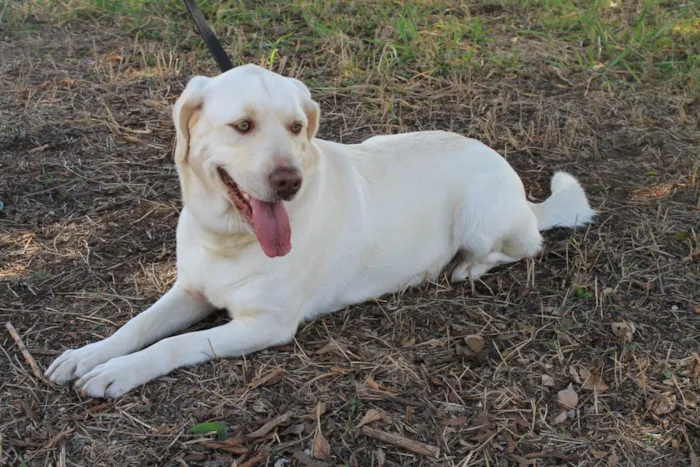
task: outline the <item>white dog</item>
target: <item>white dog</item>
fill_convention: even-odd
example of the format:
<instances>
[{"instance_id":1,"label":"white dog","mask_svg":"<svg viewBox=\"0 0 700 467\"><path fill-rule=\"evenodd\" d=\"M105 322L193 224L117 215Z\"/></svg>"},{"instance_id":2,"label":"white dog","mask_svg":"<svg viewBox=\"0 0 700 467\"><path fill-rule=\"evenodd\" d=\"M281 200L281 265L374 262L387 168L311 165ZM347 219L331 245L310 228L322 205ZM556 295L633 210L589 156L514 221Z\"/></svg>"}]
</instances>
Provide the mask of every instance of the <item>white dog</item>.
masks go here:
<instances>
[{"instance_id":1,"label":"white dog","mask_svg":"<svg viewBox=\"0 0 700 467\"><path fill-rule=\"evenodd\" d=\"M529 202L519 176L498 153L477 141L453 133L436 131L372 137L360 144L347 145L316 139L320 110L304 83L249 64L211 78L199 76L191 79L172 111L177 134L175 155L184 205L177 228L177 281L163 297L108 338L61 354L45 372L50 380L61 384L78 377L75 387L91 397L115 397L178 368L219 358L239 356L291 341L300 322L436 278L459 252L462 259L450 273L453 281L477 278L495 266L533 256L541 250L541 231L555 226L572 227L590 222L595 215L580 184L569 174L557 172L551 181L551 196L540 205ZM168 337L221 308L227 309L233 320L216 328Z\"/></svg>"}]
</instances>

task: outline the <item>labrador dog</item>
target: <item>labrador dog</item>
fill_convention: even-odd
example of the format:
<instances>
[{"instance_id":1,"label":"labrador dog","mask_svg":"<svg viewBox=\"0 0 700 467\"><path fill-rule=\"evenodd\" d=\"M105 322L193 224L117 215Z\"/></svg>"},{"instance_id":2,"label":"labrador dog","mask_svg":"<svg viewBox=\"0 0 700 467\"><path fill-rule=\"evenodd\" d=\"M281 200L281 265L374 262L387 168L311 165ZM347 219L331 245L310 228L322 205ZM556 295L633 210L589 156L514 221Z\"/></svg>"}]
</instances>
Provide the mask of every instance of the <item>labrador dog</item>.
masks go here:
<instances>
[{"instance_id":1,"label":"labrador dog","mask_svg":"<svg viewBox=\"0 0 700 467\"><path fill-rule=\"evenodd\" d=\"M553 174L550 197L539 205L528 201L521 179L503 157L482 143L450 132L432 131L372 137L359 144L341 144L316 138L321 112L304 83L253 65L244 65L212 78L199 76L192 78L172 109L176 135L175 159L184 205L177 225L177 279L169 292L106 339L61 354L45 372L50 381L63 384L76 378L75 388L91 397L117 397L175 369L221 358L240 356L292 341L300 322L437 278L444 271L455 281L477 278L495 266L535 255L541 250L541 231L557 226L571 228L589 223L595 215L578 180L563 171ZM233 320L223 326L172 336L217 309L226 309Z\"/></svg>"}]
</instances>

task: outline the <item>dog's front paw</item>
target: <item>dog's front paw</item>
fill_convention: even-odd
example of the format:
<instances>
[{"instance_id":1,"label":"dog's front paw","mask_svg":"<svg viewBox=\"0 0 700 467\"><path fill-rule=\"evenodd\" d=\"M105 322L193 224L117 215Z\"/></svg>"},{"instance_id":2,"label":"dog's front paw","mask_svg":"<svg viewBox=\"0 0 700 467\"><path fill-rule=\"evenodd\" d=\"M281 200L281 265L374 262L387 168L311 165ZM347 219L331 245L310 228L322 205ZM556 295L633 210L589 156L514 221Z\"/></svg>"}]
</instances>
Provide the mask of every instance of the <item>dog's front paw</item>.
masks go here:
<instances>
[{"instance_id":1,"label":"dog's front paw","mask_svg":"<svg viewBox=\"0 0 700 467\"><path fill-rule=\"evenodd\" d=\"M84 395L97 398L116 398L145 383L158 375L147 359L139 358L137 353L115 358L94 368L75 383L75 388Z\"/></svg>"},{"instance_id":2,"label":"dog's front paw","mask_svg":"<svg viewBox=\"0 0 700 467\"><path fill-rule=\"evenodd\" d=\"M110 344L105 341L100 341L77 349L67 350L56 359L45 372L45 376L52 382L60 384L64 384L77 377L83 376L97 366L107 361L114 356L114 352L110 348Z\"/></svg>"}]
</instances>

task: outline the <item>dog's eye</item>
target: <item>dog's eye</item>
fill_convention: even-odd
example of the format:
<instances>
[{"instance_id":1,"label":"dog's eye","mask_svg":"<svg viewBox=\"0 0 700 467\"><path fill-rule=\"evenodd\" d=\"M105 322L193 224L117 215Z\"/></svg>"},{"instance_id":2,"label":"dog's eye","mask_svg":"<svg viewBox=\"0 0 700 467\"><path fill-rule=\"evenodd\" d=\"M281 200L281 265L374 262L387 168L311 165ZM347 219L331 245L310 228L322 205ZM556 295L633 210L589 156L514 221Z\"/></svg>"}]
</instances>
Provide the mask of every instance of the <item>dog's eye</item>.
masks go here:
<instances>
[{"instance_id":1,"label":"dog's eye","mask_svg":"<svg viewBox=\"0 0 700 467\"><path fill-rule=\"evenodd\" d=\"M302 124L299 122L295 122L291 125L290 129L293 134L299 134L302 129Z\"/></svg>"},{"instance_id":2,"label":"dog's eye","mask_svg":"<svg viewBox=\"0 0 700 467\"><path fill-rule=\"evenodd\" d=\"M242 133L246 133L250 131L252 128L252 123L246 120L244 120L237 123L231 125L233 128Z\"/></svg>"}]
</instances>

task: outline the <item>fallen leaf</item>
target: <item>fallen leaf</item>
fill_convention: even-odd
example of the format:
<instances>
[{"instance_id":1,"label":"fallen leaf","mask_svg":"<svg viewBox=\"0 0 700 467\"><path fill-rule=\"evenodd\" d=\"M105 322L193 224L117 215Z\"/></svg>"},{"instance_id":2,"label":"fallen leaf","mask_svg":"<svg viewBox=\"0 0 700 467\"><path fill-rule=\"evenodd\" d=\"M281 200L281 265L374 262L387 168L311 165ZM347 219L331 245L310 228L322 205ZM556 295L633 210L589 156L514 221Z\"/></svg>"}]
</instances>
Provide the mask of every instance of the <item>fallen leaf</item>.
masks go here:
<instances>
[{"instance_id":1,"label":"fallen leaf","mask_svg":"<svg viewBox=\"0 0 700 467\"><path fill-rule=\"evenodd\" d=\"M557 425L563 423L567 418L567 413L566 411L562 411L560 414L555 417L552 423L555 425Z\"/></svg>"},{"instance_id":2,"label":"fallen leaf","mask_svg":"<svg viewBox=\"0 0 700 467\"><path fill-rule=\"evenodd\" d=\"M700 463L698 460L698 458L694 451L691 450L690 455L690 463L691 467L700 467Z\"/></svg>"},{"instance_id":3,"label":"fallen leaf","mask_svg":"<svg viewBox=\"0 0 700 467\"><path fill-rule=\"evenodd\" d=\"M382 417L379 411L375 409L369 409L366 413L362 419L356 426L357 429L367 424L380 420Z\"/></svg>"},{"instance_id":4,"label":"fallen leaf","mask_svg":"<svg viewBox=\"0 0 700 467\"><path fill-rule=\"evenodd\" d=\"M672 439L671 441L671 445L674 449L678 449L679 445L680 447L680 442L676 439Z\"/></svg>"},{"instance_id":5,"label":"fallen leaf","mask_svg":"<svg viewBox=\"0 0 700 467\"><path fill-rule=\"evenodd\" d=\"M609 386L603 381L602 377L594 374L587 370L581 370L580 373L583 383L582 388L586 390L595 391L599 393L603 392L609 389Z\"/></svg>"},{"instance_id":6,"label":"fallen leaf","mask_svg":"<svg viewBox=\"0 0 700 467\"><path fill-rule=\"evenodd\" d=\"M314 438L312 452L312 457L323 460L329 457L331 448L329 444L326 440L322 434L320 430L319 430Z\"/></svg>"},{"instance_id":7,"label":"fallen leaf","mask_svg":"<svg viewBox=\"0 0 700 467\"><path fill-rule=\"evenodd\" d=\"M695 314L700 314L700 305L698 305L694 307L694 310Z\"/></svg>"},{"instance_id":8,"label":"fallen leaf","mask_svg":"<svg viewBox=\"0 0 700 467\"><path fill-rule=\"evenodd\" d=\"M591 454L592 454L594 458L598 460L603 458L607 456L609 452L605 451L595 450L591 450Z\"/></svg>"},{"instance_id":9,"label":"fallen leaf","mask_svg":"<svg viewBox=\"0 0 700 467\"><path fill-rule=\"evenodd\" d=\"M542 377L542 384L545 386L549 387L553 387L555 384L554 378L546 374L544 374L540 377Z\"/></svg>"},{"instance_id":10,"label":"fallen leaf","mask_svg":"<svg viewBox=\"0 0 700 467\"><path fill-rule=\"evenodd\" d=\"M693 392L688 391L684 393L685 402L687 406L688 407L693 408L697 407L698 403L698 396Z\"/></svg>"},{"instance_id":11,"label":"fallen leaf","mask_svg":"<svg viewBox=\"0 0 700 467\"><path fill-rule=\"evenodd\" d=\"M614 450L608 458L608 466L611 467L615 467L618 465L619 459L616 453L615 454Z\"/></svg>"},{"instance_id":12,"label":"fallen leaf","mask_svg":"<svg viewBox=\"0 0 700 467\"><path fill-rule=\"evenodd\" d=\"M672 393L668 392L666 393L657 394L655 397L648 399L646 406L651 412L658 416L666 415L674 411L677 404L676 399L676 395Z\"/></svg>"},{"instance_id":13,"label":"fallen leaf","mask_svg":"<svg viewBox=\"0 0 700 467\"><path fill-rule=\"evenodd\" d=\"M636 330L635 325L631 322L624 321L620 322L616 322L611 324L612 331L615 336L619 338L621 342L625 345L631 343L633 339L633 335Z\"/></svg>"},{"instance_id":14,"label":"fallen leaf","mask_svg":"<svg viewBox=\"0 0 700 467\"><path fill-rule=\"evenodd\" d=\"M559 403L563 406L567 408L573 409L577 407L578 401L578 395L573 388L572 383L570 383L567 388L558 392L558 397Z\"/></svg>"},{"instance_id":15,"label":"fallen leaf","mask_svg":"<svg viewBox=\"0 0 700 467\"><path fill-rule=\"evenodd\" d=\"M671 194L672 190L673 192L674 185L669 183L663 183L639 189L632 193L632 200L652 200L664 198Z\"/></svg>"}]
</instances>

